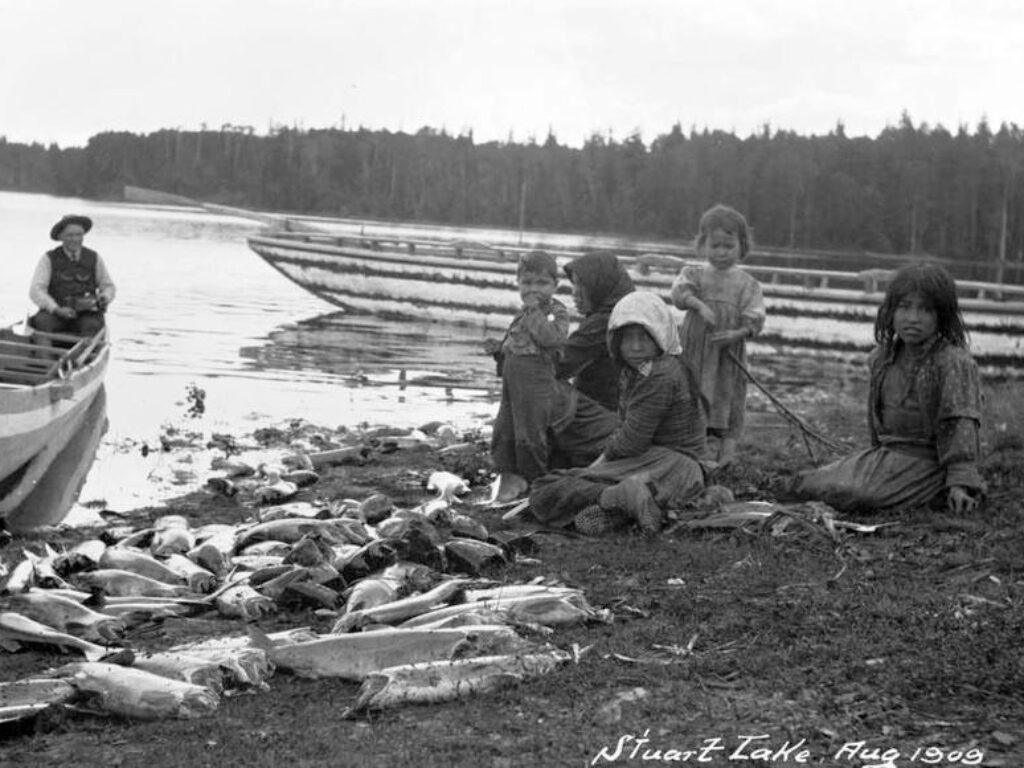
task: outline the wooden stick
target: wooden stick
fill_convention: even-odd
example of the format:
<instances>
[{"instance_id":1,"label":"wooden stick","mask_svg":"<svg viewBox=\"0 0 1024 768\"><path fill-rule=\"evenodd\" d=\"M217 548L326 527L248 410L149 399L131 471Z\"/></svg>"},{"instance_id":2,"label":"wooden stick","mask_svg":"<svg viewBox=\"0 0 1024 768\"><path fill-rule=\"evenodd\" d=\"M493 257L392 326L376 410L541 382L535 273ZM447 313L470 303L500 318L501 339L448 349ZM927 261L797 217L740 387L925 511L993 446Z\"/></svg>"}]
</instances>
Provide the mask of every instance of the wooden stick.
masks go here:
<instances>
[{"instance_id":1,"label":"wooden stick","mask_svg":"<svg viewBox=\"0 0 1024 768\"><path fill-rule=\"evenodd\" d=\"M837 453L841 453L847 451L843 446L812 428L807 422L788 408L763 386L748 368L738 358L730 349L725 352L733 362L745 375L772 403L790 422L799 428L803 436L805 444L812 460L816 460L807 438L811 437Z\"/></svg>"}]
</instances>

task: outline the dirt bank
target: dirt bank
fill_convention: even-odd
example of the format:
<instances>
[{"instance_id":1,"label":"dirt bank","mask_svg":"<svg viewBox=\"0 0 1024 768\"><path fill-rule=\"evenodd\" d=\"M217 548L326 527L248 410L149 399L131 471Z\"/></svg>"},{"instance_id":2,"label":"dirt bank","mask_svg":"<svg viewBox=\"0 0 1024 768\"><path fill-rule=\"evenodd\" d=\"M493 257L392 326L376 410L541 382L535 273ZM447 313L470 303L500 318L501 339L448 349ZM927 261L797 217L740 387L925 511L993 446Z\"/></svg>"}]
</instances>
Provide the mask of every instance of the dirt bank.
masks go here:
<instances>
[{"instance_id":1,"label":"dirt bank","mask_svg":"<svg viewBox=\"0 0 1024 768\"><path fill-rule=\"evenodd\" d=\"M1024 431L1014 404L1023 402L1016 384L987 388L986 476L991 492L985 511L966 520L920 511L898 518L864 520L897 523L871 534L845 534L839 543L807 530L775 535L745 531L681 532L649 540L633 534L597 539L540 532L535 555L494 575L512 582L550 576L584 589L592 604L614 611L614 624L559 631L558 645L590 647L579 663L508 692L442 705L412 707L353 722L338 719L355 694L356 684L273 676L270 693L224 699L215 718L138 724L82 716L49 723L45 731L0 744L3 765L204 766L546 766L667 762L703 748L711 766L798 764L799 750L807 750L803 764L855 766L878 763L856 747L900 750L895 765L966 764L980 751L987 766L1024 765L1024 666L1018 653L1024 630ZM478 480L473 497L484 495L485 440L469 434L470 448L456 460L443 458L435 444L392 443L382 431L368 464L331 467L300 499L360 498L382 491L403 504L426 498L423 481L433 469L447 468ZM719 479L744 499L770 499L793 473L811 464L802 441L755 401L741 465ZM131 511L133 521L174 512L197 522L238 522L253 513L244 500L199 489L160 507ZM808 397L792 406L830 436L852 446L864 439L863 410L856 403ZM20 653L1 657L0 679L14 679L64 661L52 654ZM169 645L197 629L178 620L136 639L150 647ZM278 615L260 622L265 627L324 624L310 612ZM528 520L505 522L497 511L474 511L491 529L537 530ZM203 632L237 631L238 624L217 619L203 623ZM293 435L264 433L266 448L282 447ZM35 540L29 536L0 549L6 559ZM798 749L772 762L769 753L799 743Z\"/></svg>"}]
</instances>

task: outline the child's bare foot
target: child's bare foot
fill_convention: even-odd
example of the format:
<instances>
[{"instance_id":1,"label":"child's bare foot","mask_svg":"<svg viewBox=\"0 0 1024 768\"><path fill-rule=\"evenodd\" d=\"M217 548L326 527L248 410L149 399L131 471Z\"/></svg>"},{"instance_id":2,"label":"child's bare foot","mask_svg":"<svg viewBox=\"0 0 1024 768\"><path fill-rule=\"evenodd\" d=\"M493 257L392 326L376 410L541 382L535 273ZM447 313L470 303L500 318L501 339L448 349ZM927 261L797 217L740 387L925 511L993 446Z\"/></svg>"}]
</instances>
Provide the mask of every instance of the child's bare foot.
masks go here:
<instances>
[{"instance_id":1,"label":"child's bare foot","mask_svg":"<svg viewBox=\"0 0 1024 768\"><path fill-rule=\"evenodd\" d=\"M701 458L702 461L712 462L717 466L718 459L721 449L721 439L716 436L710 435L706 438L705 450Z\"/></svg>"},{"instance_id":2,"label":"child's bare foot","mask_svg":"<svg viewBox=\"0 0 1024 768\"><path fill-rule=\"evenodd\" d=\"M722 439L718 462L718 469L722 469L732 464L736 459L737 442L735 438L728 437Z\"/></svg>"},{"instance_id":3,"label":"child's bare foot","mask_svg":"<svg viewBox=\"0 0 1024 768\"><path fill-rule=\"evenodd\" d=\"M508 472L499 474L495 482L495 492L494 501L497 503L506 503L519 498L526 494L529 488L529 483L522 477L516 473Z\"/></svg>"}]
</instances>

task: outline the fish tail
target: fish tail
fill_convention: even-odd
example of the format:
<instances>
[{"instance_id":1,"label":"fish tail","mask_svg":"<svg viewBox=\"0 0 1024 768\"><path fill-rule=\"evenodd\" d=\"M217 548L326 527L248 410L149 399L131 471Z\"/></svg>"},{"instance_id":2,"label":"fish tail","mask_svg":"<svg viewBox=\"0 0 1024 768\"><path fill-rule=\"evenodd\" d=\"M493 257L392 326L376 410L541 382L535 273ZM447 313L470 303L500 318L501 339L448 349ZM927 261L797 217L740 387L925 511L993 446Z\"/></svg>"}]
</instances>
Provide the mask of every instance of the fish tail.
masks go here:
<instances>
[{"instance_id":1,"label":"fish tail","mask_svg":"<svg viewBox=\"0 0 1024 768\"><path fill-rule=\"evenodd\" d=\"M81 649L87 661L92 662L101 661L108 653L106 648L96 645L90 645L92 646Z\"/></svg>"},{"instance_id":2,"label":"fish tail","mask_svg":"<svg viewBox=\"0 0 1024 768\"><path fill-rule=\"evenodd\" d=\"M84 606L98 610L103 608L107 604L106 594L101 587L93 586L90 589L91 595L82 602Z\"/></svg>"}]
</instances>

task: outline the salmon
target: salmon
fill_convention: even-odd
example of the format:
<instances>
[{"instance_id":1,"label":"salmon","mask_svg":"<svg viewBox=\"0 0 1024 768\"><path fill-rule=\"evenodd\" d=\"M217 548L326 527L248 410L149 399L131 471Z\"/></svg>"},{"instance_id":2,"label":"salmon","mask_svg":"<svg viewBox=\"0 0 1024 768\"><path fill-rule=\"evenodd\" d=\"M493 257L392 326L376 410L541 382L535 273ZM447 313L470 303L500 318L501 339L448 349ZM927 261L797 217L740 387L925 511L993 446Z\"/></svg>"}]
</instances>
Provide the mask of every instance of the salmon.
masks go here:
<instances>
[{"instance_id":1,"label":"salmon","mask_svg":"<svg viewBox=\"0 0 1024 768\"><path fill-rule=\"evenodd\" d=\"M9 597L2 602L5 606L20 614L61 632L67 632L83 639L98 643L111 642L122 636L125 630L125 624L118 619L95 611L70 598L57 595L41 590L31 590Z\"/></svg>"},{"instance_id":2,"label":"salmon","mask_svg":"<svg viewBox=\"0 0 1024 768\"><path fill-rule=\"evenodd\" d=\"M266 507L258 512L261 523L290 518L317 519L329 516L329 510L321 506L301 501Z\"/></svg>"},{"instance_id":3,"label":"salmon","mask_svg":"<svg viewBox=\"0 0 1024 768\"><path fill-rule=\"evenodd\" d=\"M349 632L359 627L374 623L391 624L422 614L449 603L472 582L460 579L453 579L443 582L427 592L343 615L335 624L330 632L337 633Z\"/></svg>"},{"instance_id":4,"label":"salmon","mask_svg":"<svg viewBox=\"0 0 1024 768\"><path fill-rule=\"evenodd\" d=\"M164 529L156 531L150 546L151 553L155 556L166 556L172 553L184 554L196 546L195 537L187 527L169 527Z\"/></svg>"},{"instance_id":5,"label":"salmon","mask_svg":"<svg viewBox=\"0 0 1024 768\"><path fill-rule=\"evenodd\" d=\"M499 655L449 661L438 661L420 664L414 663L383 669L368 675L358 693L356 703L341 716L350 717L360 712L383 709L409 703L433 703L452 700L470 695L492 692L515 685L528 678L545 675L572 657L568 654L558 651L518 655Z\"/></svg>"},{"instance_id":6,"label":"salmon","mask_svg":"<svg viewBox=\"0 0 1024 768\"><path fill-rule=\"evenodd\" d=\"M30 678L9 682L0 683L0 708L14 707L29 705L45 705L70 701L75 696L75 689L65 681L47 678Z\"/></svg>"},{"instance_id":7,"label":"salmon","mask_svg":"<svg viewBox=\"0 0 1024 768\"><path fill-rule=\"evenodd\" d=\"M140 669L96 662L86 662L66 665L53 673L65 679L81 693L86 694L102 709L112 714L131 719L152 720L167 718L195 719L210 716L218 707L218 697L205 687L171 679Z\"/></svg>"},{"instance_id":8,"label":"salmon","mask_svg":"<svg viewBox=\"0 0 1024 768\"><path fill-rule=\"evenodd\" d=\"M283 558L291 552L292 546L285 542L274 540L269 540L246 546L243 550L241 550L238 556L248 557L259 556L273 556Z\"/></svg>"},{"instance_id":9,"label":"salmon","mask_svg":"<svg viewBox=\"0 0 1024 768\"><path fill-rule=\"evenodd\" d=\"M255 627L248 627L255 645L265 650L276 667L289 671L298 676L308 678L331 677L352 680L360 680L375 671L391 666L419 661L449 659L470 645L466 633L459 630L400 630L390 629L340 635L323 635L314 640L296 643L274 643Z\"/></svg>"},{"instance_id":10,"label":"salmon","mask_svg":"<svg viewBox=\"0 0 1024 768\"><path fill-rule=\"evenodd\" d=\"M82 542L66 552L59 554L54 561L53 568L65 579L73 573L80 571L98 567L99 558L108 546L98 538Z\"/></svg>"},{"instance_id":11,"label":"salmon","mask_svg":"<svg viewBox=\"0 0 1024 768\"><path fill-rule=\"evenodd\" d=\"M542 593L475 601L440 608L404 621L400 627L417 627L466 612L485 610L492 611L504 616L513 623L533 623L548 627L571 626L592 621L611 622L609 611L595 609L588 604L582 593L546 594Z\"/></svg>"},{"instance_id":12,"label":"salmon","mask_svg":"<svg viewBox=\"0 0 1024 768\"><path fill-rule=\"evenodd\" d=\"M333 549L316 534L308 534L291 546L291 550L284 558L284 563L294 563L304 566L312 566L325 562L331 562L333 558Z\"/></svg>"},{"instance_id":13,"label":"salmon","mask_svg":"<svg viewBox=\"0 0 1024 768\"><path fill-rule=\"evenodd\" d=\"M34 576L35 572L33 560L27 556L27 549L25 555L10 571L0 588L0 594L15 593L24 591L34 585Z\"/></svg>"},{"instance_id":14,"label":"salmon","mask_svg":"<svg viewBox=\"0 0 1024 768\"><path fill-rule=\"evenodd\" d=\"M91 589L98 589L111 596L149 596L178 597L188 593L188 588L183 585L170 585L142 575L120 569L100 569L102 570L80 573L75 577L78 582L85 585Z\"/></svg>"},{"instance_id":15,"label":"salmon","mask_svg":"<svg viewBox=\"0 0 1024 768\"><path fill-rule=\"evenodd\" d=\"M218 695L223 691L223 674L219 665L215 662L185 653L162 652L137 656L132 666L138 669L168 678L203 687Z\"/></svg>"},{"instance_id":16,"label":"salmon","mask_svg":"<svg viewBox=\"0 0 1024 768\"><path fill-rule=\"evenodd\" d=\"M45 554L40 557L27 550L25 552L26 557L32 561L34 574L33 579L34 585L45 588L65 588L69 586L57 572L54 566L60 556L48 544L44 546Z\"/></svg>"},{"instance_id":17,"label":"salmon","mask_svg":"<svg viewBox=\"0 0 1024 768\"><path fill-rule=\"evenodd\" d=\"M32 718L50 706L66 704L76 696L76 690L65 681L49 679L25 679L12 682L0 683L0 725Z\"/></svg>"},{"instance_id":18,"label":"salmon","mask_svg":"<svg viewBox=\"0 0 1024 768\"><path fill-rule=\"evenodd\" d=\"M64 652L71 650L80 651L90 662L102 659L111 653L107 648L77 637L64 633L14 612L1 612L0 617L0 648L10 651L17 650L23 644L35 644L53 646Z\"/></svg>"},{"instance_id":19,"label":"salmon","mask_svg":"<svg viewBox=\"0 0 1024 768\"><path fill-rule=\"evenodd\" d=\"M231 651L247 648L255 648L251 634L215 637L183 643L168 649L171 651L202 652L226 650ZM265 635L274 645L291 644L318 639L320 636L308 627L299 627L271 633Z\"/></svg>"},{"instance_id":20,"label":"salmon","mask_svg":"<svg viewBox=\"0 0 1024 768\"><path fill-rule=\"evenodd\" d=\"M466 590L465 595L466 602L507 599L535 595L540 595L574 597L583 597L583 591L577 588L549 586L541 584L508 584L487 588Z\"/></svg>"},{"instance_id":21,"label":"salmon","mask_svg":"<svg viewBox=\"0 0 1024 768\"><path fill-rule=\"evenodd\" d=\"M360 580L349 591L345 608L346 613L350 614L397 600L400 583L396 580L382 577L367 577Z\"/></svg>"},{"instance_id":22,"label":"salmon","mask_svg":"<svg viewBox=\"0 0 1024 768\"><path fill-rule=\"evenodd\" d=\"M194 562L184 555L173 553L168 555L165 561L167 569L174 573L187 584L190 590L197 593L204 593L212 591L217 582L217 576L210 571Z\"/></svg>"},{"instance_id":23,"label":"salmon","mask_svg":"<svg viewBox=\"0 0 1024 768\"><path fill-rule=\"evenodd\" d=\"M200 566L219 576L223 575L227 570L234 543L234 535L232 534L228 537L219 538L215 537L203 542L184 554L188 559Z\"/></svg>"},{"instance_id":24,"label":"salmon","mask_svg":"<svg viewBox=\"0 0 1024 768\"><path fill-rule=\"evenodd\" d=\"M246 584L235 584L218 594L215 599L216 608L223 616L231 618L240 618L246 621L250 621L259 618L276 610L276 605L272 599L261 594Z\"/></svg>"},{"instance_id":25,"label":"salmon","mask_svg":"<svg viewBox=\"0 0 1024 768\"><path fill-rule=\"evenodd\" d=\"M98 564L100 569L117 569L132 572L166 584L179 585L184 583L184 579L177 573L150 555L140 551L128 548L110 547L105 550L100 557Z\"/></svg>"},{"instance_id":26,"label":"salmon","mask_svg":"<svg viewBox=\"0 0 1024 768\"><path fill-rule=\"evenodd\" d=\"M273 673L274 667L266 650L254 647L240 647L235 649L225 648L198 648L188 653L192 656L215 663L220 667L225 686L231 688L251 687L263 689L269 689L267 681Z\"/></svg>"},{"instance_id":27,"label":"salmon","mask_svg":"<svg viewBox=\"0 0 1024 768\"><path fill-rule=\"evenodd\" d=\"M231 558L230 563L236 567L248 571L257 571L268 568L281 566L284 558L280 555L236 555Z\"/></svg>"},{"instance_id":28,"label":"salmon","mask_svg":"<svg viewBox=\"0 0 1024 768\"><path fill-rule=\"evenodd\" d=\"M506 554L502 548L488 542L472 538L455 537L445 543L443 547L445 556L451 570L476 575L487 567L506 564L508 560Z\"/></svg>"}]
</instances>

